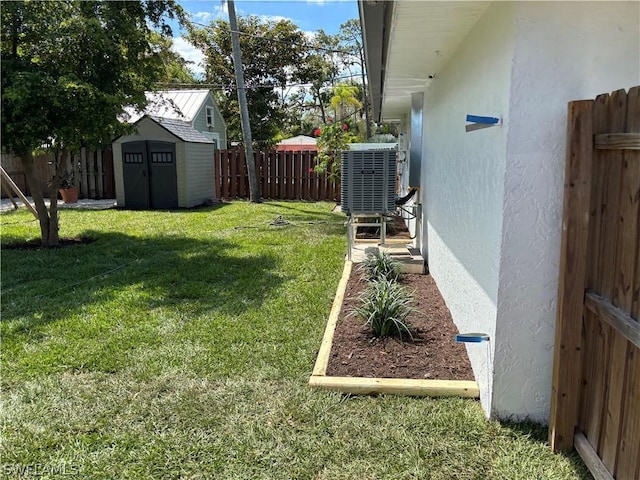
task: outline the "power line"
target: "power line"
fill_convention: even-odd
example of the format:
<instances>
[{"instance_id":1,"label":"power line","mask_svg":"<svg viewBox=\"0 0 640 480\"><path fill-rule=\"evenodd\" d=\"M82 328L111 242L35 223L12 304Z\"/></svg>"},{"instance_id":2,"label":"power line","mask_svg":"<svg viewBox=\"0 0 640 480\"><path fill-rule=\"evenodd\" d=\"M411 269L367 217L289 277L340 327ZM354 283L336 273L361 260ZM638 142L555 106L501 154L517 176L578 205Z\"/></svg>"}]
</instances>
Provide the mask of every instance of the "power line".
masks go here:
<instances>
[{"instance_id":1,"label":"power line","mask_svg":"<svg viewBox=\"0 0 640 480\"><path fill-rule=\"evenodd\" d=\"M224 29L232 33L237 33L240 35L248 36L253 38L262 39L262 40L276 43L280 43L288 45L299 45L309 50L319 50L332 53L336 53L348 55L355 55L355 52L347 50L336 49L325 47L311 45L307 43L297 42L293 42L271 38L268 38L263 36L240 31L235 31L222 26L217 26L216 28ZM200 23L191 21L190 24L196 25L213 30L215 28L210 25Z\"/></svg>"},{"instance_id":2,"label":"power line","mask_svg":"<svg viewBox=\"0 0 640 480\"><path fill-rule=\"evenodd\" d=\"M206 87L219 90L230 89L237 89L236 85L229 84L207 83L196 83L198 82L191 83L187 82L175 83L160 82L155 85L162 86L191 87ZM309 82L304 83L300 82L296 83L285 84L285 86L265 84L257 84L245 87L247 90L264 88L269 89L281 89L295 87L304 87L313 85L313 83ZM351 74L347 75L343 75L332 78L334 80L338 80L348 78L360 77L360 74Z\"/></svg>"}]
</instances>

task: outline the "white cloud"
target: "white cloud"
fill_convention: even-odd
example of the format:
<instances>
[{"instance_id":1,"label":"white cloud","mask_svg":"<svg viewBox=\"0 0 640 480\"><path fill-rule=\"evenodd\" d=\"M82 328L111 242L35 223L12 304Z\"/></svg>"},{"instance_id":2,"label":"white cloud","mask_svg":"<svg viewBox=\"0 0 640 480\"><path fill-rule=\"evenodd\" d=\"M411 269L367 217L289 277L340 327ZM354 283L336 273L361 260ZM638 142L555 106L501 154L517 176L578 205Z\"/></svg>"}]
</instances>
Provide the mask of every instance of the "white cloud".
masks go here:
<instances>
[{"instance_id":1,"label":"white cloud","mask_svg":"<svg viewBox=\"0 0 640 480\"><path fill-rule=\"evenodd\" d=\"M326 2L326 0L307 0L307 3L320 5L323 6Z\"/></svg>"},{"instance_id":2,"label":"white cloud","mask_svg":"<svg viewBox=\"0 0 640 480\"><path fill-rule=\"evenodd\" d=\"M270 22L289 21L293 22L293 19L289 17L280 16L276 15L257 15L258 18L263 22Z\"/></svg>"},{"instance_id":3,"label":"white cloud","mask_svg":"<svg viewBox=\"0 0 640 480\"><path fill-rule=\"evenodd\" d=\"M187 41L181 37L173 37L173 43L172 50L182 56L187 61L194 62L188 66L197 76L204 76L204 56L202 52Z\"/></svg>"},{"instance_id":4,"label":"white cloud","mask_svg":"<svg viewBox=\"0 0 640 480\"><path fill-rule=\"evenodd\" d=\"M224 2L220 5L214 6L212 11L200 11L191 14L192 18L199 22L206 23L218 19L228 19L228 7L226 2Z\"/></svg>"},{"instance_id":5,"label":"white cloud","mask_svg":"<svg viewBox=\"0 0 640 480\"><path fill-rule=\"evenodd\" d=\"M207 22L212 18L212 14L211 12L201 11L203 12L198 12L193 14L193 18L202 22Z\"/></svg>"}]
</instances>

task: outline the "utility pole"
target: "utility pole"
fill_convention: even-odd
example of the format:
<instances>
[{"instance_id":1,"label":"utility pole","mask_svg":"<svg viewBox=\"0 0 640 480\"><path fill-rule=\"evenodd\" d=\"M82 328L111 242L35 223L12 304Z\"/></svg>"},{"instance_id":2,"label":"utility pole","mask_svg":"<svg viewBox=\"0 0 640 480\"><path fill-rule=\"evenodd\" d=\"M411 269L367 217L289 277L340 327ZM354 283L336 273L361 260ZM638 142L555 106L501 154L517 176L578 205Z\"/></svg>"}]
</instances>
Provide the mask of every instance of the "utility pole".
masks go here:
<instances>
[{"instance_id":1,"label":"utility pole","mask_svg":"<svg viewBox=\"0 0 640 480\"><path fill-rule=\"evenodd\" d=\"M248 172L249 180L250 201L256 203L260 203L261 201L257 180L251 133L245 87L237 22L236 17L234 0L227 0L233 50L234 67L236 78L238 99L240 110L241 124L245 150L246 163Z\"/></svg>"}]
</instances>

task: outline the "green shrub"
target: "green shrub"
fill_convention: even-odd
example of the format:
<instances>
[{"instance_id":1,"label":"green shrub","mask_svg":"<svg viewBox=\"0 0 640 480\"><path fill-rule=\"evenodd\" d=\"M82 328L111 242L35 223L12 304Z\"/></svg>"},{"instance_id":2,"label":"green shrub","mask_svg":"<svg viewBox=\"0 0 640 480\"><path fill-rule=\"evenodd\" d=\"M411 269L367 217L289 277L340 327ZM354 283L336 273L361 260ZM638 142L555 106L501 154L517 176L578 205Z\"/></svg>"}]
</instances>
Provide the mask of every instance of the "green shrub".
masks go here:
<instances>
[{"instance_id":1,"label":"green shrub","mask_svg":"<svg viewBox=\"0 0 640 480\"><path fill-rule=\"evenodd\" d=\"M355 308L352 313L363 319L370 328L375 337L384 337L396 335L402 339L404 332L412 338L406 319L413 310L411 297L401 285L388 279L380 279L371 282L365 291L359 296L360 306Z\"/></svg>"},{"instance_id":2,"label":"green shrub","mask_svg":"<svg viewBox=\"0 0 640 480\"><path fill-rule=\"evenodd\" d=\"M362 277L369 281L374 281L382 279L393 281L397 281L400 277L402 273L402 263L394 259L384 252L377 251L376 253L368 254L364 260L359 266L358 271L361 273Z\"/></svg>"}]
</instances>

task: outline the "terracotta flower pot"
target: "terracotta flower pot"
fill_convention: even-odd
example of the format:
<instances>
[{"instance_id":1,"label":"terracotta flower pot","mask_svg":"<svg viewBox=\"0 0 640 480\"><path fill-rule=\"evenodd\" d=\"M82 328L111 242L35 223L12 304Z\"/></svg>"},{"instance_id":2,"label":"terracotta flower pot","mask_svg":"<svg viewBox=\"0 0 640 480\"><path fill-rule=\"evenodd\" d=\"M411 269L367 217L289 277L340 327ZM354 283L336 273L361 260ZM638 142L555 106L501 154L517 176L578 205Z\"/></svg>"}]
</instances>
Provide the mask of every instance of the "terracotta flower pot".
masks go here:
<instances>
[{"instance_id":1,"label":"terracotta flower pot","mask_svg":"<svg viewBox=\"0 0 640 480\"><path fill-rule=\"evenodd\" d=\"M63 202L66 204L70 204L77 203L78 199L79 191L79 187L75 186L70 188L60 189L59 191L62 197Z\"/></svg>"}]
</instances>

